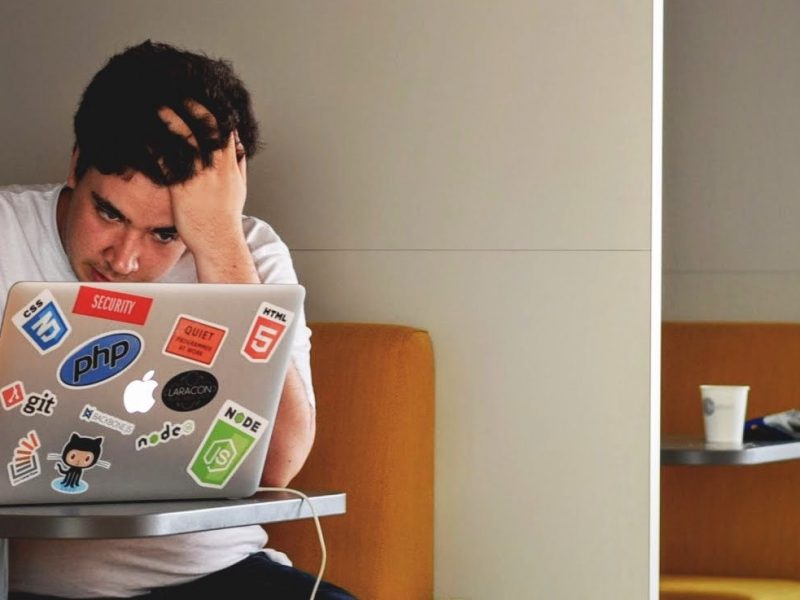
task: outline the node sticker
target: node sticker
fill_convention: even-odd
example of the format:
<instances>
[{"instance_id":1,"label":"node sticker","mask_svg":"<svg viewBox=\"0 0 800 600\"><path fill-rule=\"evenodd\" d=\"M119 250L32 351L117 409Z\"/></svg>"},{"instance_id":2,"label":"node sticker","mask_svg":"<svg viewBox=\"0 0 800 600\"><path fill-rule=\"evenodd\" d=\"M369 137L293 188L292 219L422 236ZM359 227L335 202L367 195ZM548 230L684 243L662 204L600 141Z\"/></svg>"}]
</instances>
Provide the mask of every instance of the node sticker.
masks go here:
<instances>
[{"instance_id":1,"label":"node sticker","mask_svg":"<svg viewBox=\"0 0 800 600\"><path fill-rule=\"evenodd\" d=\"M260 306L255 316L248 335L240 353L251 362L268 362L294 318L294 313L264 301Z\"/></svg>"},{"instance_id":2,"label":"node sticker","mask_svg":"<svg viewBox=\"0 0 800 600\"><path fill-rule=\"evenodd\" d=\"M65 341L71 330L70 326L52 294L49 290L44 290L39 294L24 308L19 311L12 317L12 321L22 334L36 349L39 353L43 355L57 348Z\"/></svg>"},{"instance_id":3,"label":"node sticker","mask_svg":"<svg viewBox=\"0 0 800 600\"><path fill-rule=\"evenodd\" d=\"M34 478L41 474L41 466L37 451L41 446L38 436L35 430L30 430L25 437L19 439L17 447L15 448L12 461L7 464L9 478L12 486L16 486L24 482Z\"/></svg>"},{"instance_id":4,"label":"node sticker","mask_svg":"<svg viewBox=\"0 0 800 600\"><path fill-rule=\"evenodd\" d=\"M178 316L172 331L163 350L164 354L206 366L212 366L216 358L228 331L226 327L201 320L184 314Z\"/></svg>"},{"instance_id":5,"label":"node sticker","mask_svg":"<svg viewBox=\"0 0 800 600\"><path fill-rule=\"evenodd\" d=\"M16 381L0 389L0 396L2 399L2 405L5 410L10 410L14 408L24 401L26 396L24 385L21 381Z\"/></svg>"},{"instance_id":6,"label":"node sticker","mask_svg":"<svg viewBox=\"0 0 800 600\"><path fill-rule=\"evenodd\" d=\"M105 289L94 288L89 286L80 286L72 312L77 314L138 325L145 325L153 302L152 298Z\"/></svg>"},{"instance_id":7,"label":"node sticker","mask_svg":"<svg viewBox=\"0 0 800 600\"><path fill-rule=\"evenodd\" d=\"M231 400L226 400L206 434L202 442L187 468L188 473L199 486L221 489L225 486L240 466L267 428L268 420L248 410Z\"/></svg>"},{"instance_id":8,"label":"node sticker","mask_svg":"<svg viewBox=\"0 0 800 600\"><path fill-rule=\"evenodd\" d=\"M164 422L162 429L140 436L136 439L135 446L137 451L144 449L150 448L163 443L167 443L181 437L191 435L195 430L195 424L193 420L187 420L182 423L174 424L169 421Z\"/></svg>"}]
</instances>

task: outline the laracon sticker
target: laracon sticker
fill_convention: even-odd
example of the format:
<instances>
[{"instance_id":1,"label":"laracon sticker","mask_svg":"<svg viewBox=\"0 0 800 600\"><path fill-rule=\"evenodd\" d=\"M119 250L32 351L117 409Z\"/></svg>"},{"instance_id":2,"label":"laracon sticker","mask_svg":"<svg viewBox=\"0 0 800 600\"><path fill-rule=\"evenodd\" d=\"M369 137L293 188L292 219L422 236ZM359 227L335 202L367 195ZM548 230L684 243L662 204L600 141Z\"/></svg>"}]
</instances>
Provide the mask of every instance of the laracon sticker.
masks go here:
<instances>
[{"instance_id":1,"label":"laracon sticker","mask_svg":"<svg viewBox=\"0 0 800 600\"><path fill-rule=\"evenodd\" d=\"M195 422L192 420L187 420L182 423L174 424L165 420L162 430L154 431L149 434L139 436L136 440L135 445L136 451L151 448L160 444L169 442L181 437L191 435L195 430Z\"/></svg>"},{"instance_id":2,"label":"laracon sticker","mask_svg":"<svg viewBox=\"0 0 800 600\"><path fill-rule=\"evenodd\" d=\"M26 396L24 385L21 381L16 381L0 389L0 396L2 399L2 405L5 410L11 410L24 401Z\"/></svg>"},{"instance_id":3,"label":"laracon sticker","mask_svg":"<svg viewBox=\"0 0 800 600\"><path fill-rule=\"evenodd\" d=\"M216 396L219 386L217 379L209 372L201 370L193 370L180 373L171 378L164 386L161 393L162 401L169 409L181 412L194 411L207 405Z\"/></svg>"},{"instance_id":4,"label":"laracon sticker","mask_svg":"<svg viewBox=\"0 0 800 600\"><path fill-rule=\"evenodd\" d=\"M64 358L58 369L58 381L67 388L86 388L98 385L119 376L135 362L139 356L144 345L142 338L136 333L129 331L115 331L92 338L76 348Z\"/></svg>"},{"instance_id":5,"label":"laracon sticker","mask_svg":"<svg viewBox=\"0 0 800 600\"><path fill-rule=\"evenodd\" d=\"M84 421L97 424L116 431L124 435L129 435L136 429L134 424L104 412L87 403L80 412L79 418Z\"/></svg>"},{"instance_id":6,"label":"laracon sticker","mask_svg":"<svg viewBox=\"0 0 800 600\"><path fill-rule=\"evenodd\" d=\"M199 486L220 489L225 486L266 430L269 423L266 419L248 410L231 400L226 400L220 410L187 468L187 472Z\"/></svg>"},{"instance_id":7,"label":"laracon sticker","mask_svg":"<svg viewBox=\"0 0 800 600\"><path fill-rule=\"evenodd\" d=\"M41 474L41 466L38 455L37 450L42 446L35 430L30 430L25 437L19 439L18 444L14 451L12 461L7 464L9 478L12 486L16 486L24 482L34 478Z\"/></svg>"},{"instance_id":8,"label":"laracon sticker","mask_svg":"<svg viewBox=\"0 0 800 600\"><path fill-rule=\"evenodd\" d=\"M54 469L63 477L56 477L51 483L51 488L61 493L70 494L81 494L89 489L88 483L82 479L84 472L96 466L107 469L112 465L108 461L100 460L104 438L101 436L96 438L84 437L73 431L70 438L63 448L61 453L49 453L46 459L58 461Z\"/></svg>"},{"instance_id":9,"label":"laracon sticker","mask_svg":"<svg viewBox=\"0 0 800 600\"><path fill-rule=\"evenodd\" d=\"M162 352L166 355L173 356L208 367L212 366L216 358L228 331L227 327L215 324L183 314L178 317Z\"/></svg>"},{"instance_id":10,"label":"laracon sticker","mask_svg":"<svg viewBox=\"0 0 800 600\"><path fill-rule=\"evenodd\" d=\"M247 337L241 350L241 354L251 362L268 362L294 318L294 313L264 301L260 306L255 316Z\"/></svg>"},{"instance_id":11,"label":"laracon sticker","mask_svg":"<svg viewBox=\"0 0 800 600\"><path fill-rule=\"evenodd\" d=\"M105 289L95 288L88 286L80 286L72 312L77 314L138 325L145 325L153 302L152 298Z\"/></svg>"},{"instance_id":12,"label":"laracon sticker","mask_svg":"<svg viewBox=\"0 0 800 600\"><path fill-rule=\"evenodd\" d=\"M22 334L36 349L39 353L43 355L59 347L69 335L71 328L63 313L52 294L49 290L44 290L39 294L24 308L19 311L12 317L12 321Z\"/></svg>"},{"instance_id":13,"label":"laracon sticker","mask_svg":"<svg viewBox=\"0 0 800 600\"><path fill-rule=\"evenodd\" d=\"M58 403L57 397L49 390L44 390L41 394L31 393L27 395L25 402L20 408L20 412L27 416L39 415L52 416L55 407Z\"/></svg>"}]
</instances>

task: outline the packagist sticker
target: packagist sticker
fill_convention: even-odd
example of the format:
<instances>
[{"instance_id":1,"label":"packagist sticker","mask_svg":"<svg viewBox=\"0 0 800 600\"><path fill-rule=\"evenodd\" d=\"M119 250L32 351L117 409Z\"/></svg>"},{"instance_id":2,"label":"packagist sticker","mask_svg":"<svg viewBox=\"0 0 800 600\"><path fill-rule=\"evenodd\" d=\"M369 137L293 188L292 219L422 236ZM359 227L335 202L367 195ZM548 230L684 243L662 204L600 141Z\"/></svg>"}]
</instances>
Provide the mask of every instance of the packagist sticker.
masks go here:
<instances>
[{"instance_id":1,"label":"packagist sticker","mask_svg":"<svg viewBox=\"0 0 800 600\"><path fill-rule=\"evenodd\" d=\"M251 362L268 362L294 318L294 313L264 301L258 309L244 344L240 353Z\"/></svg>"},{"instance_id":2,"label":"packagist sticker","mask_svg":"<svg viewBox=\"0 0 800 600\"><path fill-rule=\"evenodd\" d=\"M266 430L269 423L266 419L248 410L231 400L226 400L209 429L186 470L197 484L204 487L221 489L225 486Z\"/></svg>"},{"instance_id":3,"label":"packagist sticker","mask_svg":"<svg viewBox=\"0 0 800 600\"><path fill-rule=\"evenodd\" d=\"M29 302L27 306L20 310L12 317L12 321L22 334L36 349L39 353L43 355L57 348L64 342L72 329L52 294L49 290L44 290Z\"/></svg>"},{"instance_id":4,"label":"packagist sticker","mask_svg":"<svg viewBox=\"0 0 800 600\"><path fill-rule=\"evenodd\" d=\"M72 312L76 314L138 325L145 325L153 302L152 298L105 289L94 288L89 286L80 286Z\"/></svg>"},{"instance_id":5,"label":"packagist sticker","mask_svg":"<svg viewBox=\"0 0 800 600\"><path fill-rule=\"evenodd\" d=\"M16 486L24 482L34 478L41 474L42 470L37 451L42 446L35 430L30 430L25 437L19 439L18 445L15 449L12 461L8 463L7 467L10 481L12 486Z\"/></svg>"},{"instance_id":6,"label":"packagist sticker","mask_svg":"<svg viewBox=\"0 0 800 600\"><path fill-rule=\"evenodd\" d=\"M179 315L163 349L163 354L176 357L205 366L212 366L216 358L228 331L227 327L215 324L183 314Z\"/></svg>"}]
</instances>

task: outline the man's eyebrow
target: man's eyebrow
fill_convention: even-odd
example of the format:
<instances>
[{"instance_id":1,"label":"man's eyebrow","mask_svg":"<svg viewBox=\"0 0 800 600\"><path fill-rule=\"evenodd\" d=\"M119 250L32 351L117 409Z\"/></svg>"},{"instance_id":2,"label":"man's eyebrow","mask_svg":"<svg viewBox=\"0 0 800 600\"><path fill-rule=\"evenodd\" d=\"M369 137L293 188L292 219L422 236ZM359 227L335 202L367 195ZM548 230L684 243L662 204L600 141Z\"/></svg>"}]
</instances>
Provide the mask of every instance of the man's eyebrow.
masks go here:
<instances>
[{"instance_id":1,"label":"man's eyebrow","mask_svg":"<svg viewBox=\"0 0 800 600\"><path fill-rule=\"evenodd\" d=\"M156 234L161 235L177 235L177 229L173 225L169 227L165 227L153 228L151 231Z\"/></svg>"},{"instance_id":2,"label":"man's eyebrow","mask_svg":"<svg viewBox=\"0 0 800 600\"><path fill-rule=\"evenodd\" d=\"M123 213L116 208L109 200L103 197L93 190L91 194L97 207L102 209L115 218L127 222L128 220Z\"/></svg>"}]
</instances>

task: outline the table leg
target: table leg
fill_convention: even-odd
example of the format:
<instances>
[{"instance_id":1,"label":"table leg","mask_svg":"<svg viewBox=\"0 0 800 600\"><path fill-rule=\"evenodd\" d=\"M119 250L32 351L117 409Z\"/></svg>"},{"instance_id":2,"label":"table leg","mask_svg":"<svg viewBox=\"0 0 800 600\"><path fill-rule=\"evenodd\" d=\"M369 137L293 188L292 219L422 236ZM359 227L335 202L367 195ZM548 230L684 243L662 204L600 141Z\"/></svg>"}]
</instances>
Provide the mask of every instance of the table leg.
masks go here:
<instances>
[{"instance_id":1,"label":"table leg","mask_svg":"<svg viewBox=\"0 0 800 600\"><path fill-rule=\"evenodd\" d=\"M8 539L4 538L0 538L0 600L7 600L8 596L8 560L9 546Z\"/></svg>"}]
</instances>

